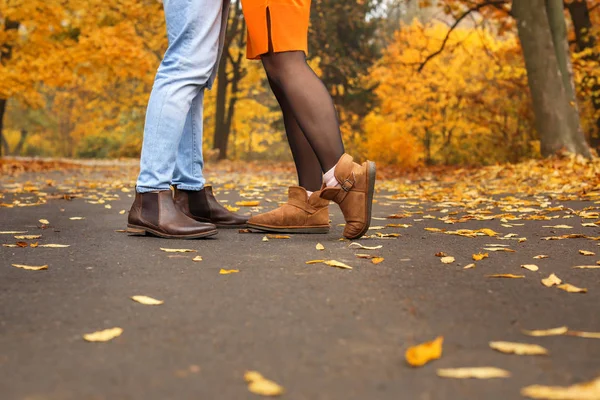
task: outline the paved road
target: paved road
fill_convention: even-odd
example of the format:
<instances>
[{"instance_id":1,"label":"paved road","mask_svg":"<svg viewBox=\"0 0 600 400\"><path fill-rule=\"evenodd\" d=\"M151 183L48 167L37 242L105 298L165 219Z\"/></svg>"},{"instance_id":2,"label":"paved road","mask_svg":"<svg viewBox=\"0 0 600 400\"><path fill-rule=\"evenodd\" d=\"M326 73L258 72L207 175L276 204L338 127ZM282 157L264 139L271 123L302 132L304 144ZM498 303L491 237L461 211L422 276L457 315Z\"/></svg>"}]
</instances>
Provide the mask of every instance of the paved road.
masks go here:
<instances>
[{"instance_id":1,"label":"paved road","mask_svg":"<svg viewBox=\"0 0 600 400\"><path fill-rule=\"evenodd\" d=\"M507 228L500 218L449 225L438 218L466 216L463 205L422 203L417 199L394 198L398 193L381 191L373 215L382 219L394 213L415 213L400 220L373 220L373 226L400 223L413 226L372 231L401 233L401 238L361 240L364 245L384 245L380 250L352 250L341 238L341 213L332 205L333 230L327 235L301 235L262 242L263 235L223 230L215 239L187 241L134 237L115 231L124 228L131 193L120 188L130 183L120 170L103 172L55 172L2 179L4 196L0 203L37 202L35 194L11 193L33 185L50 196L46 204L29 207L0 208L0 231L14 230L43 235L41 239L26 242L70 244L70 248L0 248L0 400L108 399L253 399L259 397L248 392L242 376L246 370L256 370L285 387L284 399L422 399L518 399L520 388L533 383L563 385L589 380L600 374L600 340L563 336L535 338L522 335L521 329L543 329L566 325L575 330L600 331L600 270L574 270L573 265L594 264L599 257L584 257L577 250L600 251L597 242L586 238L546 241L541 237L571 233L598 235L598 228L580 226L593 221L561 211L545 214L561 216L553 221L526 220ZM259 198L267 210L281 200L292 175L230 176L221 172L213 175L221 199L231 204L243 199ZM513 372L510 379L481 380L455 380L436 377L438 367L496 366ZM443 358L416 370L407 366L403 358L407 347L440 336L445 337ZM550 357L530 357L500 354L487 347L490 339L537 343L550 349ZM489 228L504 235L514 233L528 241L506 240L485 236L471 238L426 231L426 227L452 230ZM122 336L107 343L89 343L82 340L82 334L117 326L125 329ZM590 290L585 294L569 293L539 284L552 271L565 281ZM487 244L506 244L517 252L494 252L472 269L462 269ZM352 271L304 263L314 259L335 259L355 267ZM162 306L144 306L128 299L137 293L165 300ZM13 263L34 265L49 264L48 271L27 271L11 267ZM371 253L386 259L376 266L368 260L355 258L355 253ZM490 279L485 275L499 273L524 274L526 279ZM175 254L162 252L161 247L195 249L197 253ZM575 210L597 205L592 202L570 201L563 204ZM457 259L445 266L435 254L442 251ZM84 194L71 200L52 198L68 192ZM519 265L536 263L541 269L537 272L524 271ZM530 208L547 201L540 197L528 197ZM0 234L2 244L16 243L12 235ZM219 275L219 269L240 269L239 274ZM542 227L569 223L573 230ZM40 229L39 218L51 221L48 229ZM319 253L314 247L319 241L327 249ZM539 253L551 256L547 259L533 260ZM200 263L190 260L199 254L204 258ZM92 204L104 195L105 204ZM530 211L514 215L538 215Z\"/></svg>"}]
</instances>

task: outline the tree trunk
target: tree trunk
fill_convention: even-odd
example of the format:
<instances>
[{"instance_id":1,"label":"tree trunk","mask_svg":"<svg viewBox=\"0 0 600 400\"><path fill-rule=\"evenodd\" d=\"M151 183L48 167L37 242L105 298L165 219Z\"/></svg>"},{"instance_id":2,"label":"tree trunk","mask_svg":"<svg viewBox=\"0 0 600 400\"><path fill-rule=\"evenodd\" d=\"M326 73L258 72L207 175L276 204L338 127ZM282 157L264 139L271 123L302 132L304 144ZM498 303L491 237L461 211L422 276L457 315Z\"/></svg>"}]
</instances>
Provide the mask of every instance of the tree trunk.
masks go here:
<instances>
[{"instance_id":1,"label":"tree trunk","mask_svg":"<svg viewBox=\"0 0 600 400\"><path fill-rule=\"evenodd\" d=\"M573 25L576 37L576 49L580 52L586 50L591 51L583 57L585 61L600 62L600 53L595 51L597 39L591 32L592 26L588 5L586 1L582 0L577 0L564 4L569 12ZM590 135L590 143L593 148L600 149L600 80L595 76L591 75L586 77L583 83L583 86L591 89L591 98L594 109L598 116L596 120L596 131Z\"/></svg>"},{"instance_id":2,"label":"tree trunk","mask_svg":"<svg viewBox=\"0 0 600 400\"><path fill-rule=\"evenodd\" d=\"M13 154L18 156L22 154L21 153L25 143L27 135L28 135L28 131L24 129L22 129L20 133L21 133L21 135L18 143L13 152Z\"/></svg>"},{"instance_id":3,"label":"tree trunk","mask_svg":"<svg viewBox=\"0 0 600 400\"><path fill-rule=\"evenodd\" d=\"M528 82L531 94L537 129L540 138L542 154L546 156L552 155L562 150L590 157L590 150L581 131L578 110L571 102L569 95L569 90L565 84L556 53L562 49L555 47L545 0L513 0L513 13L516 19L528 77Z\"/></svg>"},{"instance_id":4,"label":"tree trunk","mask_svg":"<svg viewBox=\"0 0 600 400\"><path fill-rule=\"evenodd\" d=\"M5 155L9 155L9 147L7 142L3 134L4 122L4 117L6 109L6 105L7 101L6 99L0 99L0 152L0 156L1 158L3 154Z\"/></svg>"},{"instance_id":5,"label":"tree trunk","mask_svg":"<svg viewBox=\"0 0 600 400\"><path fill-rule=\"evenodd\" d=\"M9 149L8 144L3 134L4 123L4 119L6 108L6 104L8 99L4 99L0 98L0 143L1 141L0 150L0 157L2 157L3 152L8 155L9 153ZM7 61L11 59L12 55L12 45L8 44L3 44L5 45L0 46L0 63L4 64L6 60ZM4 22L4 31L14 30L18 30L20 26L20 22L7 19Z\"/></svg>"}]
</instances>

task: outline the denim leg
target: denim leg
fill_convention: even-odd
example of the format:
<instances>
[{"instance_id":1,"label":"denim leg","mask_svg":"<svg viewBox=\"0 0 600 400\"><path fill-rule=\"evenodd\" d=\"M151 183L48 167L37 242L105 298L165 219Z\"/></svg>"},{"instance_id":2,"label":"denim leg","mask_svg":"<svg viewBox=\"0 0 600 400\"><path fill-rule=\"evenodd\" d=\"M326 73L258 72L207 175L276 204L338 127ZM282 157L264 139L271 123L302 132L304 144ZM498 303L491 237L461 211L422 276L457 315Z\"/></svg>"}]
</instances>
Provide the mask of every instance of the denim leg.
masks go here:
<instances>
[{"instance_id":1,"label":"denim leg","mask_svg":"<svg viewBox=\"0 0 600 400\"><path fill-rule=\"evenodd\" d=\"M205 181L203 174L203 169L204 163L202 154L203 124L203 110L204 90L201 90L193 100L185 122L184 132L180 142L177 154L175 169L173 175L172 185L184 190L200 190L204 187Z\"/></svg>"},{"instance_id":2,"label":"denim leg","mask_svg":"<svg viewBox=\"0 0 600 400\"><path fill-rule=\"evenodd\" d=\"M180 142L176 158L176 163L171 184L185 190L200 190L204 187L205 181L203 174L203 169L204 163L202 150L203 136L203 108L204 90L201 90L194 99L187 117L182 138ZM212 75L207 84L207 89L211 88L217 73L218 65L223 48L229 12L230 0L223 0L223 6L221 26L219 52Z\"/></svg>"},{"instance_id":3,"label":"denim leg","mask_svg":"<svg viewBox=\"0 0 600 400\"><path fill-rule=\"evenodd\" d=\"M158 69L147 110L140 166L140 174L137 181L137 192L145 192L168 189L172 179L178 148L184 131L184 127L193 102L211 82L218 57L223 17L223 5L222 1L206 0L165 0L164 5L169 46Z\"/></svg>"}]
</instances>

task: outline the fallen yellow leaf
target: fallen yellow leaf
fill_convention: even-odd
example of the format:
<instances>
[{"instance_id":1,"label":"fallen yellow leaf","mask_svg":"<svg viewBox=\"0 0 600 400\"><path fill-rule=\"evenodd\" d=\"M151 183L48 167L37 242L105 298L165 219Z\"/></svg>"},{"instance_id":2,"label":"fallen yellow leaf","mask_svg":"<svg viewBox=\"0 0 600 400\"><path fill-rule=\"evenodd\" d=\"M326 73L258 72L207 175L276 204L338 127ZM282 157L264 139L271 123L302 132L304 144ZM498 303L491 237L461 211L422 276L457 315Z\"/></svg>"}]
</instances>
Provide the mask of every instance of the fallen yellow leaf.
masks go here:
<instances>
[{"instance_id":1,"label":"fallen yellow leaf","mask_svg":"<svg viewBox=\"0 0 600 400\"><path fill-rule=\"evenodd\" d=\"M71 217L68 219L73 220L82 220L86 218L84 217Z\"/></svg>"},{"instance_id":2,"label":"fallen yellow leaf","mask_svg":"<svg viewBox=\"0 0 600 400\"><path fill-rule=\"evenodd\" d=\"M485 258L488 258L489 256L489 254L487 253L477 253L479 254L474 254L472 255L472 259L475 261L479 261Z\"/></svg>"},{"instance_id":3,"label":"fallen yellow leaf","mask_svg":"<svg viewBox=\"0 0 600 400\"><path fill-rule=\"evenodd\" d=\"M164 303L164 301L155 299L147 296L141 295L136 295L131 297L131 299L139 303L146 305L160 305Z\"/></svg>"},{"instance_id":4,"label":"fallen yellow leaf","mask_svg":"<svg viewBox=\"0 0 600 400\"><path fill-rule=\"evenodd\" d=\"M579 252L581 255L588 256L594 256L595 254L594 252L583 250L579 250Z\"/></svg>"},{"instance_id":5,"label":"fallen yellow leaf","mask_svg":"<svg viewBox=\"0 0 600 400\"><path fill-rule=\"evenodd\" d=\"M477 265L473 263L469 264L462 268L465 269L470 269L475 267Z\"/></svg>"},{"instance_id":6,"label":"fallen yellow leaf","mask_svg":"<svg viewBox=\"0 0 600 400\"><path fill-rule=\"evenodd\" d=\"M470 368L455 368L437 369L437 375L441 377L461 379L475 378L478 379L503 378L510 377L510 372L505 370L493 367L474 367Z\"/></svg>"},{"instance_id":7,"label":"fallen yellow leaf","mask_svg":"<svg viewBox=\"0 0 600 400\"><path fill-rule=\"evenodd\" d=\"M27 233L27 231L0 231L0 234L12 234L12 235L16 234L20 234Z\"/></svg>"},{"instance_id":8,"label":"fallen yellow leaf","mask_svg":"<svg viewBox=\"0 0 600 400\"><path fill-rule=\"evenodd\" d=\"M192 261L197 262L198 262L203 260L201 256L197 256L193 258Z\"/></svg>"},{"instance_id":9,"label":"fallen yellow leaf","mask_svg":"<svg viewBox=\"0 0 600 400\"><path fill-rule=\"evenodd\" d=\"M521 278L525 278L525 276L523 275L505 274L490 274L492 275L487 275L487 277L492 278L514 278L512 279Z\"/></svg>"},{"instance_id":10,"label":"fallen yellow leaf","mask_svg":"<svg viewBox=\"0 0 600 400\"><path fill-rule=\"evenodd\" d=\"M479 232L483 233L488 236L493 237L498 235L499 234L491 229L485 228L483 229L478 230L475 232Z\"/></svg>"},{"instance_id":11,"label":"fallen yellow leaf","mask_svg":"<svg viewBox=\"0 0 600 400\"><path fill-rule=\"evenodd\" d=\"M46 219L40 219L39 221L40 223L45 225L49 225L51 223Z\"/></svg>"},{"instance_id":12,"label":"fallen yellow leaf","mask_svg":"<svg viewBox=\"0 0 600 400\"><path fill-rule=\"evenodd\" d=\"M305 264L316 264L325 262L327 260L312 260L305 262Z\"/></svg>"},{"instance_id":13,"label":"fallen yellow leaf","mask_svg":"<svg viewBox=\"0 0 600 400\"><path fill-rule=\"evenodd\" d=\"M567 387L555 386L533 385L525 387L521 390L521 395L527 397L535 399L558 400L596 400L600 399L600 376L593 381L576 384Z\"/></svg>"},{"instance_id":14,"label":"fallen yellow leaf","mask_svg":"<svg viewBox=\"0 0 600 400\"><path fill-rule=\"evenodd\" d=\"M371 262L374 264L378 264L384 261L384 258L382 257L376 257L371 260Z\"/></svg>"},{"instance_id":15,"label":"fallen yellow leaf","mask_svg":"<svg viewBox=\"0 0 600 400\"><path fill-rule=\"evenodd\" d=\"M265 235L262 239L263 242L268 242L269 240L270 239L266 236Z\"/></svg>"},{"instance_id":16,"label":"fallen yellow leaf","mask_svg":"<svg viewBox=\"0 0 600 400\"><path fill-rule=\"evenodd\" d=\"M555 285L558 285L562 283L562 280L559 278L553 273L550 276L541 280L542 284L547 287L551 287Z\"/></svg>"},{"instance_id":17,"label":"fallen yellow leaf","mask_svg":"<svg viewBox=\"0 0 600 400\"><path fill-rule=\"evenodd\" d=\"M509 354L526 355L548 355L548 350L541 346L534 344L517 343L513 342L499 341L493 341L489 343L491 348L500 352Z\"/></svg>"},{"instance_id":18,"label":"fallen yellow leaf","mask_svg":"<svg viewBox=\"0 0 600 400\"><path fill-rule=\"evenodd\" d=\"M568 330L567 326L564 326L560 327L543 330L522 330L523 333L530 336L540 337L545 336L555 336L564 335Z\"/></svg>"},{"instance_id":19,"label":"fallen yellow leaf","mask_svg":"<svg viewBox=\"0 0 600 400\"><path fill-rule=\"evenodd\" d=\"M455 260L455 258L451 256L445 256L447 257L443 257L440 259L442 263L447 264L453 263Z\"/></svg>"},{"instance_id":20,"label":"fallen yellow leaf","mask_svg":"<svg viewBox=\"0 0 600 400\"><path fill-rule=\"evenodd\" d=\"M358 248L368 250L373 250L380 249L384 246L380 245L376 246L365 246L359 243L353 242L347 247L350 248Z\"/></svg>"},{"instance_id":21,"label":"fallen yellow leaf","mask_svg":"<svg viewBox=\"0 0 600 400\"><path fill-rule=\"evenodd\" d=\"M442 354L443 336L438 336L434 341L427 342L408 348L405 354L405 359L410 366L417 367L423 366L430 361L435 360L440 358Z\"/></svg>"},{"instance_id":22,"label":"fallen yellow leaf","mask_svg":"<svg viewBox=\"0 0 600 400\"><path fill-rule=\"evenodd\" d=\"M533 257L535 259L544 259L550 257L547 255L538 255Z\"/></svg>"},{"instance_id":23,"label":"fallen yellow leaf","mask_svg":"<svg viewBox=\"0 0 600 400\"><path fill-rule=\"evenodd\" d=\"M317 243L316 248L316 249L320 251L325 250L325 248L321 243Z\"/></svg>"},{"instance_id":24,"label":"fallen yellow leaf","mask_svg":"<svg viewBox=\"0 0 600 400\"><path fill-rule=\"evenodd\" d=\"M12 264L13 267L19 268L27 270L39 271L40 270L46 270L48 269L48 265L36 266L31 266L19 264Z\"/></svg>"},{"instance_id":25,"label":"fallen yellow leaf","mask_svg":"<svg viewBox=\"0 0 600 400\"><path fill-rule=\"evenodd\" d=\"M221 268L219 274L225 275L227 274L238 273L239 271L238 269L234 269L228 270Z\"/></svg>"},{"instance_id":26,"label":"fallen yellow leaf","mask_svg":"<svg viewBox=\"0 0 600 400\"><path fill-rule=\"evenodd\" d=\"M587 293L587 289L585 288L580 288L570 284L566 283L563 284L557 286L557 288L566 291L570 293Z\"/></svg>"},{"instance_id":27,"label":"fallen yellow leaf","mask_svg":"<svg viewBox=\"0 0 600 400\"><path fill-rule=\"evenodd\" d=\"M530 271L534 271L534 272L539 270L539 267L537 265L531 264L523 264L525 265L521 265L521 267Z\"/></svg>"},{"instance_id":28,"label":"fallen yellow leaf","mask_svg":"<svg viewBox=\"0 0 600 400\"><path fill-rule=\"evenodd\" d=\"M517 251L504 247L492 247L488 248L484 248L484 250L488 251L497 252L515 252Z\"/></svg>"},{"instance_id":29,"label":"fallen yellow leaf","mask_svg":"<svg viewBox=\"0 0 600 400\"><path fill-rule=\"evenodd\" d=\"M180 249L164 248L160 248L162 251L170 253L181 253L192 252L196 252L196 250L190 249Z\"/></svg>"},{"instance_id":30,"label":"fallen yellow leaf","mask_svg":"<svg viewBox=\"0 0 600 400\"><path fill-rule=\"evenodd\" d=\"M545 228L565 229L570 229L574 228L572 226L564 225L557 225L553 226L542 226Z\"/></svg>"},{"instance_id":31,"label":"fallen yellow leaf","mask_svg":"<svg viewBox=\"0 0 600 400\"><path fill-rule=\"evenodd\" d=\"M58 244L42 244L37 246L37 247L52 248L65 248L70 247L70 245Z\"/></svg>"},{"instance_id":32,"label":"fallen yellow leaf","mask_svg":"<svg viewBox=\"0 0 600 400\"><path fill-rule=\"evenodd\" d=\"M577 331L573 331L569 330L566 334L566 335L580 337L585 338L589 338L600 339L600 332L591 332Z\"/></svg>"},{"instance_id":33,"label":"fallen yellow leaf","mask_svg":"<svg viewBox=\"0 0 600 400\"><path fill-rule=\"evenodd\" d=\"M329 266L344 269L353 269L352 267L341 262L334 260L327 260L323 262L323 263Z\"/></svg>"},{"instance_id":34,"label":"fallen yellow leaf","mask_svg":"<svg viewBox=\"0 0 600 400\"><path fill-rule=\"evenodd\" d=\"M230 205L227 204L223 206L228 210L232 212L236 212L239 211L240 208L238 207L234 207Z\"/></svg>"},{"instance_id":35,"label":"fallen yellow leaf","mask_svg":"<svg viewBox=\"0 0 600 400\"><path fill-rule=\"evenodd\" d=\"M121 215L124 215L126 212L126 210L122 209L124 210L119 211L120 216Z\"/></svg>"},{"instance_id":36,"label":"fallen yellow leaf","mask_svg":"<svg viewBox=\"0 0 600 400\"><path fill-rule=\"evenodd\" d=\"M38 239L42 237L42 235L18 235L14 236L15 239L24 240L29 240Z\"/></svg>"},{"instance_id":37,"label":"fallen yellow leaf","mask_svg":"<svg viewBox=\"0 0 600 400\"><path fill-rule=\"evenodd\" d=\"M260 201L239 201L235 203L237 206L248 207L254 207L259 205L260 203Z\"/></svg>"},{"instance_id":38,"label":"fallen yellow leaf","mask_svg":"<svg viewBox=\"0 0 600 400\"><path fill-rule=\"evenodd\" d=\"M91 342L106 342L111 340L119 336L123 333L123 329L118 327L113 328L86 334L83 335L84 340Z\"/></svg>"},{"instance_id":39,"label":"fallen yellow leaf","mask_svg":"<svg viewBox=\"0 0 600 400\"><path fill-rule=\"evenodd\" d=\"M267 234L267 238L270 239L290 239L291 237L287 235L281 235L271 234Z\"/></svg>"},{"instance_id":40,"label":"fallen yellow leaf","mask_svg":"<svg viewBox=\"0 0 600 400\"><path fill-rule=\"evenodd\" d=\"M600 269L600 265L579 265L581 266L575 266L571 268L578 269Z\"/></svg>"},{"instance_id":41,"label":"fallen yellow leaf","mask_svg":"<svg viewBox=\"0 0 600 400\"><path fill-rule=\"evenodd\" d=\"M244 375L245 382L248 382L248 390L253 393L264 396L278 396L284 394L284 388L276 383L263 377L261 374L255 371L247 371Z\"/></svg>"}]
</instances>

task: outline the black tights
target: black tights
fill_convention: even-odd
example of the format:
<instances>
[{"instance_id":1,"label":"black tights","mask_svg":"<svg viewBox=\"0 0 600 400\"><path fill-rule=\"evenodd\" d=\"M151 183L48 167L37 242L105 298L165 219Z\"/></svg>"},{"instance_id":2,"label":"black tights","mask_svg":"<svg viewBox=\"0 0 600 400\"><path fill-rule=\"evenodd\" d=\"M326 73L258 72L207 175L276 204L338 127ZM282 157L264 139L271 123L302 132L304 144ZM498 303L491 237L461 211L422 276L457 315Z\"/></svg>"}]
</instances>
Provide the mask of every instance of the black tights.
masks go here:
<instances>
[{"instance_id":1,"label":"black tights","mask_svg":"<svg viewBox=\"0 0 600 400\"><path fill-rule=\"evenodd\" d=\"M344 149L335 108L331 96L323 83L306 62L305 54L301 51L297 51L274 53L271 44L269 53L260 56L269 80L270 86L282 110L287 137L297 170L299 185L310 191L320 190L322 183L322 173L332 169L344 153Z\"/></svg>"}]
</instances>

